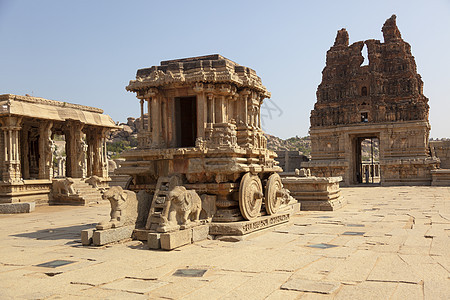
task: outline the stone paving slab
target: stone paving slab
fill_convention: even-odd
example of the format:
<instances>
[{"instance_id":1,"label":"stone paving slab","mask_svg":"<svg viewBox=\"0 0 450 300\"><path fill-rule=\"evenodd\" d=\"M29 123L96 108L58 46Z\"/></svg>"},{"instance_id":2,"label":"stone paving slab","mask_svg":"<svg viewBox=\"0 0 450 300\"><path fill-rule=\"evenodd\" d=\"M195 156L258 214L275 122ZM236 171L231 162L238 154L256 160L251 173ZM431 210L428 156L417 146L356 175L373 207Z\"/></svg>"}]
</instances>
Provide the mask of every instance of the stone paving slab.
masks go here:
<instances>
[{"instance_id":1,"label":"stone paving slab","mask_svg":"<svg viewBox=\"0 0 450 300\"><path fill-rule=\"evenodd\" d=\"M450 293L450 237L450 188L446 187L360 187L341 189L349 204L337 212L301 212L293 216L291 222L238 242L228 242L216 240L205 240L170 251L148 250L148 246L137 240L97 247L85 247L81 245L80 230L94 227L95 223L109 216L109 205L104 203L85 207L37 207L34 212L24 215L0 215L0 299L18 298L23 299L365 299L446 299ZM290 282L301 282L304 286L307 280L322 288L328 282L339 284L339 288L329 294L306 291L285 290L280 287ZM202 277L194 278L173 276L177 269L195 268L207 270ZM54 260L70 260L76 263L54 268L35 267L36 265ZM308 246L322 243L335 244L335 248L321 249ZM342 235L347 231L365 232L362 236Z\"/></svg>"},{"instance_id":2,"label":"stone paving slab","mask_svg":"<svg viewBox=\"0 0 450 300\"><path fill-rule=\"evenodd\" d=\"M331 294L337 290L340 286L339 282L317 281L296 278L288 281L281 286L281 289L286 290L292 290L304 292L309 292L323 294Z\"/></svg>"}]
</instances>

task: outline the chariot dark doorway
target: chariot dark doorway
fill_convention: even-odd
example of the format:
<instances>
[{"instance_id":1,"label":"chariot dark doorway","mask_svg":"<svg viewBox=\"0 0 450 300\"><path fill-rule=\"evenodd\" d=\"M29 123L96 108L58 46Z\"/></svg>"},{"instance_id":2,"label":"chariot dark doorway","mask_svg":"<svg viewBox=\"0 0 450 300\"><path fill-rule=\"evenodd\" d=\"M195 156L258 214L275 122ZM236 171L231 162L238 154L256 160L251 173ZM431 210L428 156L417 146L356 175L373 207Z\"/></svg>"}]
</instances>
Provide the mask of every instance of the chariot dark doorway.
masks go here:
<instances>
[{"instance_id":1,"label":"chariot dark doorway","mask_svg":"<svg viewBox=\"0 0 450 300\"><path fill-rule=\"evenodd\" d=\"M175 98L175 113L176 135L176 147L194 147L197 134L197 120L196 97L181 97L179 98Z\"/></svg>"},{"instance_id":2,"label":"chariot dark doorway","mask_svg":"<svg viewBox=\"0 0 450 300\"><path fill-rule=\"evenodd\" d=\"M380 162L379 158L380 156L380 149L379 138L376 136L366 136L362 137L355 137L353 145L354 153L354 177L353 181L357 184L379 184L381 179L381 175Z\"/></svg>"}]
</instances>

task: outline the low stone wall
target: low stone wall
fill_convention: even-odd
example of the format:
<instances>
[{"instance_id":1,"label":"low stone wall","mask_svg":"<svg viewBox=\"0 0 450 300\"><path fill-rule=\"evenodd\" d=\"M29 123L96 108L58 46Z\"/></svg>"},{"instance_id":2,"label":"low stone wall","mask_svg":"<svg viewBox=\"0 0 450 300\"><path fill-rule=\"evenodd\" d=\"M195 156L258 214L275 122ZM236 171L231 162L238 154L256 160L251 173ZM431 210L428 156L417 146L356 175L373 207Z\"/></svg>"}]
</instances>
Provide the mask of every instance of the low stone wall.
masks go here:
<instances>
[{"instance_id":1,"label":"low stone wall","mask_svg":"<svg viewBox=\"0 0 450 300\"><path fill-rule=\"evenodd\" d=\"M450 169L450 140L445 140L447 141L430 141L430 148L433 155L437 156L440 160L440 168L445 169Z\"/></svg>"},{"instance_id":2,"label":"low stone wall","mask_svg":"<svg viewBox=\"0 0 450 300\"><path fill-rule=\"evenodd\" d=\"M0 184L0 203L15 205L17 203L34 203L37 205L44 205L49 203L51 187L51 180L40 180L24 180L19 182L11 183L4 183ZM19 208L17 212L21 212L23 210Z\"/></svg>"},{"instance_id":3,"label":"low stone wall","mask_svg":"<svg viewBox=\"0 0 450 300\"><path fill-rule=\"evenodd\" d=\"M340 191L339 182L342 181L342 177L316 177L313 176L309 177L286 177L282 179L283 185L286 188L290 191L290 195L301 203L301 210L326 211L332 211L340 208L346 203Z\"/></svg>"},{"instance_id":4,"label":"low stone wall","mask_svg":"<svg viewBox=\"0 0 450 300\"><path fill-rule=\"evenodd\" d=\"M303 167L303 163L309 161L308 157L302 154L298 151L278 150L280 151L275 151L278 156L276 159L279 163L279 165L283 170L285 172L293 172L296 170L294 169L299 169Z\"/></svg>"},{"instance_id":5,"label":"low stone wall","mask_svg":"<svg viewBox=\"0 0 450 300\"><path fill-rule=\"evenodd\" d=\"M450 186L450 169L438 169L436 170L432 170L431 173L432 177L432 181L431 185L434 186Z\"/></svg>"}]
</instances>

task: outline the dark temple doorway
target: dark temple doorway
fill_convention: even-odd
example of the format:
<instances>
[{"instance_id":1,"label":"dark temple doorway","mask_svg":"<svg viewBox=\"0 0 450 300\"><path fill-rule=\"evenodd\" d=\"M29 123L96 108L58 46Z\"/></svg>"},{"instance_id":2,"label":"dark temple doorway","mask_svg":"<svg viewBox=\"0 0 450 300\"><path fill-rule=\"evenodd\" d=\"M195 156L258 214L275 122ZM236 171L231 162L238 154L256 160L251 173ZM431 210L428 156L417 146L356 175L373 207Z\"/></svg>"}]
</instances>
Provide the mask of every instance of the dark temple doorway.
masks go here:
<instances>
[{"instance_id":1,"label":"dark temple doorway","mask_svg":"<svg viewBox=\"0 0 450 300\"><path fill-rule=\"evenodd\" d=\"M376 136L367 136L363 137L356 137L354 141L354 159L355 163L354 172L354 182L358 184L379 184L381 179L380 160L379 161L380 153L380 149L379 138Z\"/></svg>"},{"instance_id":2,"label":"dark temple doorway","mask_svg":"<svg viewBox=\"0 0 450 300\"><path fill-rule=\"evenodd\" d=\"M192 97L185 97L175 98L175 113L176 135L176 147L194 147L197 134L197 121L196 96Z\"/></svg>"}]
</instances>

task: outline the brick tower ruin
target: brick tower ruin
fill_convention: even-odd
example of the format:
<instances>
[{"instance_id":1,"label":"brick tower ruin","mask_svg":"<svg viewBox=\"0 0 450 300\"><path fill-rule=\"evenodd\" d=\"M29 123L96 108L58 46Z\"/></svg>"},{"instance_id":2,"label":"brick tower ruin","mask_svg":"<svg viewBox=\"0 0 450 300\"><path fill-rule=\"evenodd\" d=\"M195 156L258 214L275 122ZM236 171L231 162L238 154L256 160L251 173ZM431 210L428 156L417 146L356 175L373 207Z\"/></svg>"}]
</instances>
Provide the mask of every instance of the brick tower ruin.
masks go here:
<instances>
[{"instance_id":1,"label":"brick tower ruin","mask_svg":"<svg viewBox=\"0 0 450 300\"><path fill-rule=\"evenodd\" d=\"M384 43L374 39L359 41L349 45L349 36L346 29L339 30L333 46L327 52L326 65L322 72L322 80L317 90L317 100L310 118L311 125L310 130L312 145L311 162L307 163L313 174L319 176L342 176L345 185L361 183L364 176L364 164L361 154L361 142L366 139L379 140L379 155L375 164L372 157L372 166L377 165L376 171L380 173L381 185L431 184L431 170L438 167L439 159L430 156L428 143L430 127L428 120L429 113L428 98L423 95L423 82L417 71L410 45L402 39L400 32L396 25L396 16L392 15L384 24L382 28ZM368 65L362 65L364 58L361 51L365 45L368 52Z\"/></svg>"}]
</instances>

